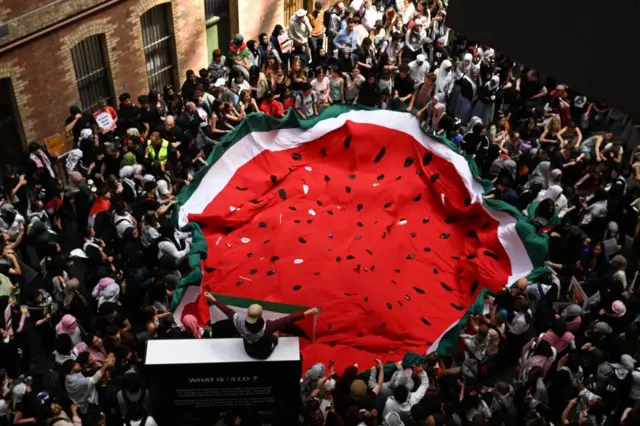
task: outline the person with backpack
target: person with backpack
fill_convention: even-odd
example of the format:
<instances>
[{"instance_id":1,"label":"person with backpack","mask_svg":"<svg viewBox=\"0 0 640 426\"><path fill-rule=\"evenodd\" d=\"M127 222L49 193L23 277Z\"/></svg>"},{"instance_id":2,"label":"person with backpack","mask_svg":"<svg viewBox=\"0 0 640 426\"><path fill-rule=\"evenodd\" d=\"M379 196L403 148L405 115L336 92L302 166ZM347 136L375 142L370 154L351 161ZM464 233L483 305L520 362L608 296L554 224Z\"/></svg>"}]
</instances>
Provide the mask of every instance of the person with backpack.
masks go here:
<instances>
[{"instance_id":1,"label":"person with backpack","mask_svg":"<svg viewBox=\"0 0 640 426\"><path fill-rule=\"evenodd\" d=\"M323 23L328 41L327 46L329 46L328 51L328 56L333 56L333 52L334 40L341 28L341 23L345 8L344 1L338 1L335 5L327 9L323 13Z\"/></svg>"},{"instance_id":2,"label":"person with backpack","mask_svg":"<svg viewBox=\"0 0 640 426\"><path fill-rule=\"evenodd\" d=\"M124 375L122 389L117 392L117 398L119 413L123 420L130 419L135 416L135 413L149 416L151 412L151 405L148 391L143 385L141 375L135 373L128 373Z\"/></svg>"},{"instance_id":3,"label":"person with backpack","mask_svg":"<svg viewBox=\"0 0 640 426\"><path fill-rule=\"evenodd\" d=\"M154 418L151 416L145 413L144 409L140 407L136 407L129 411L128 416L124 422L124 426L158 426Z\"/></svg>"},{"instance_id":4,"label":"person with backpack","mask_svg":"<svg viewBox=\"0 0 640 426\"><path fill-rule=\"evenodd\" d=\"M318 115L318 99L316 94L313 90L311 84L305 81L302 86L302 91L296 94L294 107L296 112L304 119L307 119Z\"/></svg>"}]
</instances>

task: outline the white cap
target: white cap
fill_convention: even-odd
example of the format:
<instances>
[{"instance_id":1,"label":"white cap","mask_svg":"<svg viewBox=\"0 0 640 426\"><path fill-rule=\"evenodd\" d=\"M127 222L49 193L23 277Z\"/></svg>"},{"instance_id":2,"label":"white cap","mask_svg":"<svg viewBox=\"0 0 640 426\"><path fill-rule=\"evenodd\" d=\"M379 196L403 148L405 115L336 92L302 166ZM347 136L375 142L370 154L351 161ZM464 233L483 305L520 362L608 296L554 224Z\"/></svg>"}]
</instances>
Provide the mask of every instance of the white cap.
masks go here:
<instances>
[{"instance_id":1,"label":"white cap","mask_svg":"<svg viewBox=\"0 0 640 426\"><path fill-rule=\"evenodd\" d=\"M150 174L147 174L143 176L142 181L143 185L148 182L151 182L156 180L154 176Z\"/></svg>"},{"instance_id":2,"label":"white cap","mask_svg":"<svg viewBox=\"0 0 640 426\"><path fill-rule=\"evenodd\" d=\"M420 62L425 62L426 60L426 58L424 54L419 54L418 56L417 54L416 60Z\"/></svg>"},{"instance_id":3,"label":"white cap","mask_svg":"<svg viewBox=\"0 0 640 426\"><path fill-rule=\"evenodd\" d=\"M307 14L306 10L304 9L298 9L300 10L296 11L295 15L300 18L306 16Z\"/></svg>"},{"instance_id":4,"label":"white cap","mask_svg":"<svg viewBox=\"0 0 640 426\"><path fill-rule=\"evenodd\" d=\"M170 191L168 187L168 183L164 180L159 180L157 183L157 190L160 195L165 195L170 194Z\"/></svg>"}]
</instances>

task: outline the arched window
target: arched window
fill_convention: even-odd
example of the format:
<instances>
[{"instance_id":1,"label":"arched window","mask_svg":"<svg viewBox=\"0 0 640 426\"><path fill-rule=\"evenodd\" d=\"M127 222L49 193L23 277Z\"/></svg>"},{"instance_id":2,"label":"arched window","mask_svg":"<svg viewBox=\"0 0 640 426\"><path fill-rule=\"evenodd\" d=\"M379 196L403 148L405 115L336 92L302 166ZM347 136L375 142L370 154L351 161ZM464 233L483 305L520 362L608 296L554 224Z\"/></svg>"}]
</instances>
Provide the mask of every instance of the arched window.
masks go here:
<instances>
[{"instance_id":1,"label":"arched window","mask_svg":"<svg viewBox=\"0 0 640 426\"><path fill-rule=\"evenodd\" d=\"M156 89L161 92L164 86L168 85L172 85L177 94L179 87L177 84L177 64L171 6L169 2L154 7L146 12L141 17L141 23L148 82L150 89Z\"/></svg>"},{"instance_id":2,"label":"arched window","mask_svg":"<svg viewBox=\"0 0 640 426\"><path fill-rule=\"evenodd\" d=\"M80 99L82 107L85 111L92 112L96 107L100 99L106 99L109 104L112 104L114 97L113 85L110 70L106 44L106 38L104 34L98 34L83 39L72 48L71 52Z\"/></svg>"}]
</instances>

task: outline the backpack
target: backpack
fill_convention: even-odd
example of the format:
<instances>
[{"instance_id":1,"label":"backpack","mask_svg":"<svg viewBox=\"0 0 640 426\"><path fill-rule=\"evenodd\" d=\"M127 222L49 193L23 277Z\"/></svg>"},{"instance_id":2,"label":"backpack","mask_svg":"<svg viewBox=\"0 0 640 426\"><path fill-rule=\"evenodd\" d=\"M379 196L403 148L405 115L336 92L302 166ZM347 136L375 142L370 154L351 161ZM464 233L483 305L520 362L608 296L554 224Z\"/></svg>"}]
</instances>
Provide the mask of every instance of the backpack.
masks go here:
<instances>
[{"instance_id":1,"label":"backpack","mask_svg":"<svg viewBox=\"0 0 640 426\"><path fill-rule=\"evenodd\" d=\"M461 367L462 376L466 379L477 381L480 376L481 372L481 367L480 363L477 359L469 357L471 358L466 358Z\"/></svg>"},{"instance_id":2,"label":"backpack","mask_svg":"<svg viewBox=\"0 0 640 426\"><path fill-rule=\"evenodd\" d=\"M127 397L127 393L123 388L122 393L118 393L121 395L127 410L127 417L129 417L131 412L138 413L143 413L144 416L140 426L143 426L149 413L147 411L145 404L147 389L143 386L141 389L141 393L140 398L136 401L132 401Z\"/></svg>"},{"instance_id":3,"label":"backpack","mask_svg":"<svg viewBox=\"0 0 640 426\"><path fill-rule=\"evenodd\" d=\"M329 8L323 12L323 25L325 28L325 30L328 30L330 28L331 22L331 15L334 9L332 6L331 8Z\"/></svg>"},{"instance_id":4,"label":"backpack","mask_svg":"<svg viewBox=\"0 0 640 426\"><path fill-rule=\"evenodd\" d=\"M64 417L57 417L52 419L51 419L48 424L48 426L55 426L56 423L63 420L68 420Z\"/></svg>"},{"instance_id":5,"label":"backpack","mask_svg":"<svg viewBox=\"0 0 640 426\"><path fill-rule=\"evenodd\" d=\"M140 422L139 426L145 426L148 416L144 415L146 416L143 416ZM128 426L132 426L131 421L132 420L127 420L127 422L126 422Z\"/></svg>"}]
</instances>

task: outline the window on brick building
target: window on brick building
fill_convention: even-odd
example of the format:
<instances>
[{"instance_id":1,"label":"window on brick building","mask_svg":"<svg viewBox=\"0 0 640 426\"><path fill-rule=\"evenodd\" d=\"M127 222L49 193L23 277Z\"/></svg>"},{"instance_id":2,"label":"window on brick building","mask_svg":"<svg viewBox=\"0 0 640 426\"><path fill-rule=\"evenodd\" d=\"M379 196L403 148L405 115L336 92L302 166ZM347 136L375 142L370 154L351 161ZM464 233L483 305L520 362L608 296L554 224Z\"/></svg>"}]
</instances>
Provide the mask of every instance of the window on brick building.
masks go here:
<instances>
[{"instance_id":1,"label":"window on brick building","mask_svg":"<svg viewBox=\"0 0 640 426\"><path fill-rule=\"evenodd\" d=\"M164 3L149 10L141 16L141 22L144 51L146 62L147 72L147 76L150 89L155 89L161 92L166 85L173 85L174 88L178 88L176 52L172 19L171 3Z\"/></svg>"},{"instance_id":2,"label":"window on brick building","mask_svg":"<svg viewBox=\"0 0 640 426\"><path fill-rule=\"evenodd\" d=\"M104 34L98 34L84 39L75 45L71 50L72 59L82 108L86 111L93 111L96 107L100 99L107 99L108 104L112 104L114 97L113 87L110 70L106 44L106 38Z\"/></svg>"}]
</instances>

